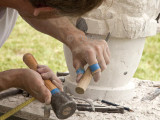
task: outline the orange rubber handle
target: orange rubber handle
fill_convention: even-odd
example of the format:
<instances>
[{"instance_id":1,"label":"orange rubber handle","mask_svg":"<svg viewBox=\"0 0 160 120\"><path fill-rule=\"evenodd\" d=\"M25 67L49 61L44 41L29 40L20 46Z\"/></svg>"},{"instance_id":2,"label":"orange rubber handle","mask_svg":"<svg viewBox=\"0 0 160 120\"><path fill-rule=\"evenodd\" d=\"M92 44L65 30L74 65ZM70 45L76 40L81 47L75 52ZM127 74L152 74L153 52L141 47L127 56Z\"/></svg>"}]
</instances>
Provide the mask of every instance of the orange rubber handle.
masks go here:
<instances>
[{"instance_id":1,"label":"orange rubber handle","mask_svg":"<svg viewBox=\"0 0 160 120\"><path fill-rule=\"evenodd\" d=\"M33 56L32 54L28 53L27 53L23 56L23 60L26 65L31 69L37 71L37 66L38 64L36 60ZM47 87L51 92L52 90L58 88L49 80L44 80L46 88Z\"/></svg>"}]
</instances>

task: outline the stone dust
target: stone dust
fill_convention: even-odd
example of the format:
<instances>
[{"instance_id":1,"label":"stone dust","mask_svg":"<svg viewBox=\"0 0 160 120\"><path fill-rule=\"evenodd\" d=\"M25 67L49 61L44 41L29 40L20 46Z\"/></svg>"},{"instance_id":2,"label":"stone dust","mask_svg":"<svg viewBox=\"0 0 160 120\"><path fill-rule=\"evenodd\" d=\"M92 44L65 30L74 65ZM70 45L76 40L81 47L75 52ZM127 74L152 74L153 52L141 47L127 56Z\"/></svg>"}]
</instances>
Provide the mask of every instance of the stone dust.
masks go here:
<instances>
[{"instance_id":1,"label":"stone dust","mask_svg":"<svg viewBox=\"0 0 160 120\"><path fill-rule=\"evenodd\" d=\"M152 101L146 100L144 101L140 100L144 97L148 96L149 94L154 92L157 88L152 86L159 85L160 83L160 82L151 81L147 80L143 80L135 79L136 86L135 93L135 97L129 101L118 102L117 104L121 105L122 106L128 107L133 110L134 110L134 112L130 112L126 111L125 112L124 114L114 113L108 113L90 112L78 112L78 111L71 117L66 120L160 120L160 95L153 100ZM100 101L91 101L95 104L100 104Z\"/></svg>"}]
</instances>

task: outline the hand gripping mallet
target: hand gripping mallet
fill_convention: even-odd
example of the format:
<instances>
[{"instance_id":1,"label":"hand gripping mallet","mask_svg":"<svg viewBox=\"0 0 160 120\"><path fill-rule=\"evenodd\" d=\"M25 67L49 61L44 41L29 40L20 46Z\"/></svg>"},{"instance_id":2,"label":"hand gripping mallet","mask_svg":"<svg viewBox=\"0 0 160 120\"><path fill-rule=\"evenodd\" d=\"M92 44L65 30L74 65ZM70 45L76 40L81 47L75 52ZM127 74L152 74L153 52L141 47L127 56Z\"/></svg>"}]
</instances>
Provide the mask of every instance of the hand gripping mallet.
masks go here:
<instances>
[{"instance_id":1,"label":"hand gripping mallet","mask_svg":"<svg viewBox=\"0 0 160 120\"><path fill-rule=\"evenodd\" d=\"M61 119L65 119L71 116L75 113L76 107L76 103L67 95L63 92L59 92L61 91L49 80L44 80L44 82L46 86L51 92L52 93L51 102L52 107L57 117L57 118ZM24 63L31 69L37 71L37 67L38 63L37 62L33 56L32 54L28 53L24 55L23 58Z\"/></svg>"}]
</instances>

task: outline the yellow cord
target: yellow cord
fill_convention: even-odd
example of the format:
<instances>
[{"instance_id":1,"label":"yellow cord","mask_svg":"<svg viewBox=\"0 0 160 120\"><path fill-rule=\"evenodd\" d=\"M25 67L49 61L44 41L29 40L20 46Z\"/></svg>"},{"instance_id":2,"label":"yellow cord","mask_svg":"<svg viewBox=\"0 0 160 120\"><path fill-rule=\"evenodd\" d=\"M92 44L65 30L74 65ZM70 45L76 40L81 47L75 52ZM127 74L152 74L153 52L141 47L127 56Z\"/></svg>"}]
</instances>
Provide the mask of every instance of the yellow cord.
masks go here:
<instances>
[{"instance_id":1,"label":"yellow cord","mask_svg":"<svg viewBox=\"0 0 160 120\"><path fill-rule=\"evenodd\" d=\"M35 98L33 97L23 103L19 105L15 108L4 114L5 115L0 116L0 120L4 120L8 118L23 108L35 100Z\"/></svg>"}]
</instances>

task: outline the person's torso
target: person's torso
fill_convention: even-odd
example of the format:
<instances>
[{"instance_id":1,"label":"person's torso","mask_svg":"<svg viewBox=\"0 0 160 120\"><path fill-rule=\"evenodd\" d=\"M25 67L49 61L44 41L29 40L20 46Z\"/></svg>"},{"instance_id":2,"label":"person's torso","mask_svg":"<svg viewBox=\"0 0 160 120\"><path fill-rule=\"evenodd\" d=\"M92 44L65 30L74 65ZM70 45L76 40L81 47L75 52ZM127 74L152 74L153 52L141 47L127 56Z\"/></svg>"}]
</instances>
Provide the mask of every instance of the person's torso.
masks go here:
<instances>
[{"instance_id":1,"label":"person's torso","mask_svg":"<svg viewBox=\"0 0 160 120\"><path fill-rule=\"evenodd\" d=\"M2 46L9 36L16 22L17 16L18 16L18 12L16 10L9 8L0 8L0 47Z\"/></svg>"}]
</instances>

